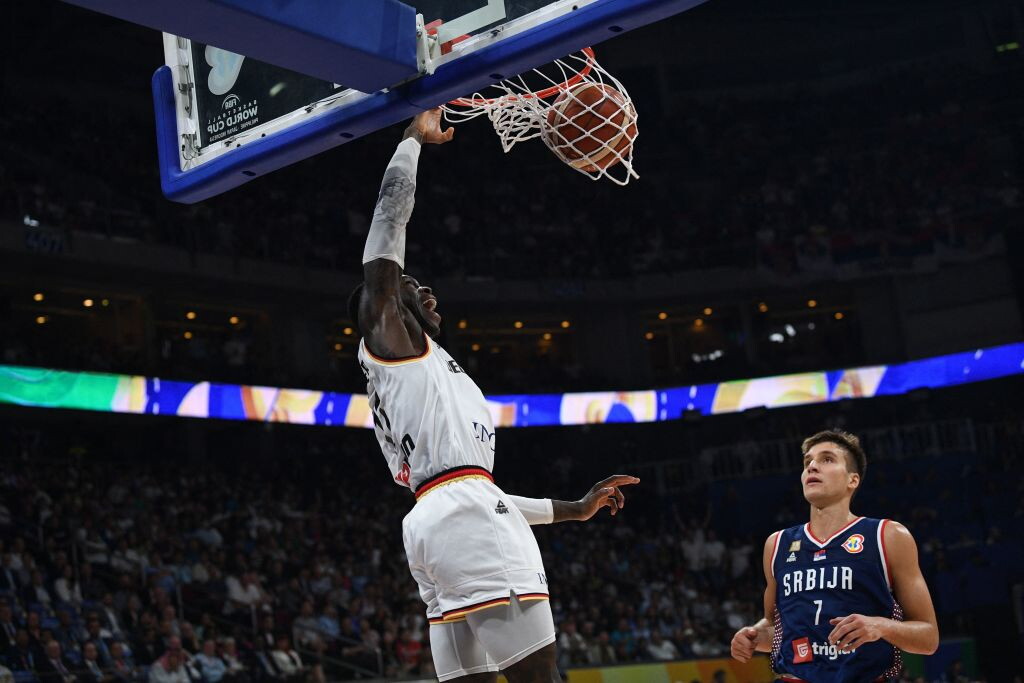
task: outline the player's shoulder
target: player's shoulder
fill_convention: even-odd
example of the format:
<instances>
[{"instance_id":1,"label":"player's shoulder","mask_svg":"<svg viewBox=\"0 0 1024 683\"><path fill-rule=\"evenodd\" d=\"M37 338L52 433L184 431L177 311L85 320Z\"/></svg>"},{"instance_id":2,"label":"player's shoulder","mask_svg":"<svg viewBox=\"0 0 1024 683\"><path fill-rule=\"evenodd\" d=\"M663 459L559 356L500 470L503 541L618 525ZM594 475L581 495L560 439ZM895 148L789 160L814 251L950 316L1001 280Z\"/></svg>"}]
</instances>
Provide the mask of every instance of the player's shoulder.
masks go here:
<instances>
[{"instance_id":1,"label":"player's shoulder","mask_svg":"<svg viewBox=\"0 0 1024 683\"><path fill-rule=\"evenodd\" d=\"M882 539L886 544L895 543L899 544L914 543L914 539L909 529L903 524L895 520L889 519L879 519Z\"/></svg>"},{"instance_id":2,"label":"player's shoulder","mask_svg":"<svg viewBox=\"0 0 1024 683\"><path fill-rule=\"evenodd\" d=\"M766 555L774 555L776 549L783 539L789 529L780 529L769 534L765 540L764 549Z\"/></svg>"},{"instance_id":3,"label":"player's shoulder","mask_svg":"<svg viewBox=\"0 0 1024 683\"><path fill-rule=\"evenodd\" d=\"M425 361L435 354L439 347L424 334L424 349L422 353L398 358L387 358L374 353L366 343L365 337L360 340L357 353L357 357L364 366L386 369L423 366Z\"/></svg>"}]
</instances>

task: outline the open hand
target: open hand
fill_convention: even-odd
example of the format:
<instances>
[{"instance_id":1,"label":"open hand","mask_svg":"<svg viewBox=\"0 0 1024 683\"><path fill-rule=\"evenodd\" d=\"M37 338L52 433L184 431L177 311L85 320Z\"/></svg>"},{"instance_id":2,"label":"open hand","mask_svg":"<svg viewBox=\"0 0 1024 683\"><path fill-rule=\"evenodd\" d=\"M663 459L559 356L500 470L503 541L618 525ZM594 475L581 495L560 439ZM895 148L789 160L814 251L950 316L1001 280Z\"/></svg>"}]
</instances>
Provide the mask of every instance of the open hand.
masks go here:
<instances>
[{"instance_id":1,"label":"open hand","mask_svg":"<svg viewBox=\"0 0 1024 683\"><path fill-rule=\"evenodd\" d=\"M405 131L404 138L414 137L422 144L443 144L453 139L454 133L454 128L450 126L445 130L441 130L441 120L442 112L440 108L435 108L420 113L414 118Z\"/></svg>"},{"instance_id":2,"label":"open hand","mask_svg":"<svg viewBox=\"0 0 1024 683\"><path fill-rule=\"evenodd\" d=\"M619 487L639 483L639 478L629 475L613 475L595 484L584 498L578 501L579 509L579 520L584 521L588 520L604 507L610 508L612 516L624 507L625 498Z\"/></svg>"}]
</instances>

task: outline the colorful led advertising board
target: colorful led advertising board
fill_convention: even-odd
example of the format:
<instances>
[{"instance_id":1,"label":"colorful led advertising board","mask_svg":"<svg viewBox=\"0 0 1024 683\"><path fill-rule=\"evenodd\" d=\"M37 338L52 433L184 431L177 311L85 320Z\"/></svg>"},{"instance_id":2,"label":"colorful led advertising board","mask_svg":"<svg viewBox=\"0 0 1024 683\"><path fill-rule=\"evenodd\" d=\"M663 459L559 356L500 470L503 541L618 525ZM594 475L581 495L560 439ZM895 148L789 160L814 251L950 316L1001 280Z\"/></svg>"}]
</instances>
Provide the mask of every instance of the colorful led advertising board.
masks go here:
<instances>
[{"instance_id":1,"label":"colorful led advertising board","mask_svg":"<svg viewBox=\"0 0 1024 683\"><path fill-rule=\"evenodd\" d=\"M488 402L497 427L559 426L608 423L640 423L679 419L690 410L705 415L733 413L759 407L774 408L901 394L918 389L947 387L1024 373L1024 342L894 364L811 372L653 390L547 394L489 395ZM23 406L216 419L245 420L323 426L373 427L366 395L296 389L201 382L186 382L147 377L0 365L0 402Z\"/></svg>"}]
</instances>

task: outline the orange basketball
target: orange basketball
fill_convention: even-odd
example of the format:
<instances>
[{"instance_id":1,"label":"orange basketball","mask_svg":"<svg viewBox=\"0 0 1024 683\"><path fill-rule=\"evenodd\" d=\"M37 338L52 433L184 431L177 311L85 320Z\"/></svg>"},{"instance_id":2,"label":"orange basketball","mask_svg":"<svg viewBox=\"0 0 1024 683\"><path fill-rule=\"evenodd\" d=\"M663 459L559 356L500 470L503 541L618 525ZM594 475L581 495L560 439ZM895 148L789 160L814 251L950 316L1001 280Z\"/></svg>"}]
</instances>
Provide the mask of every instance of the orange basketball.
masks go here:
<instances>
[{"instance_id":1,"label":"orange basketball","mask_svg":"<svg viewBox=\"0 0 1024 683\"><path fill-rule=\"evenodd\" d=\"M623 94L612 86L599 83L583 82L560 94L547 114L548 127L544 134L545 143L561 159L572 166L590 172L610 167L629 157L633 142L637 135L636 110Z\"/></svg>"}]
</instances>

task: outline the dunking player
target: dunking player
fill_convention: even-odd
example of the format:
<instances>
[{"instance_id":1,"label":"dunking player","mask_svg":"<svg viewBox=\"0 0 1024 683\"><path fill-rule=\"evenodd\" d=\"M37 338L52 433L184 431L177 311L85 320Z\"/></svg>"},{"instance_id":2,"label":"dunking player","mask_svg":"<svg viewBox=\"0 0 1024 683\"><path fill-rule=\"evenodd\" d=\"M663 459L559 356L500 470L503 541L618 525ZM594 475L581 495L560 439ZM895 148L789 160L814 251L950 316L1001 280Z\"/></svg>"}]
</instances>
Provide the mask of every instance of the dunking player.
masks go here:
<instances>
[{"instance_id":1,"label":"dunking player","mask_svg":"<svg viewBox=\"0 0 1024 683\"><path fill-rule=\"evenodd\" d=\"M625 502L619 487L640 480L620 474L598 482L582 500L575 502L528 499L507 494L493 483L494 429L488 406L479 388L448 353L431 339L441 332L436 298L431 290L404 273L405 228L413 209L416 173L421 144L451 141L454 131L440 129L440 110L420 113L409 126L384 175L363 257L364 281L350 296L348 312L363 336L357 356L368 381L368 392L377 437L395 481L415 491L416 505L403 521L403 537L410 568L428 610L432 654L439 681L454 679L492 683L501 669L511 683L549 683L560 680L555 665L555 634L543 564L530 524L589 519L605 506L614 514Z\"/></svg>"},{"instance_id":2,"label":"dunking player","mask_svg":"<svg viewBox=\"0 0 1024 683\"><path fill-rule=\"evenodd\" d=\"M801 479L805 498L810 504L810 522L771 534L765 543L763 561L767 586L764 597L764 620L738 631L732 641L732 656L746 662L755 651L770 652L772 664L780 680L819 683L883 681L900 673L900 650L930 655L937 649L939 638L933 604L919 567L916 543L908 530L898 522L856 516L850 512L851 500L863 482L867 459L857 436L837 430L817 433L803 441L803 468Z\"/></svg>"}]
</instances>

